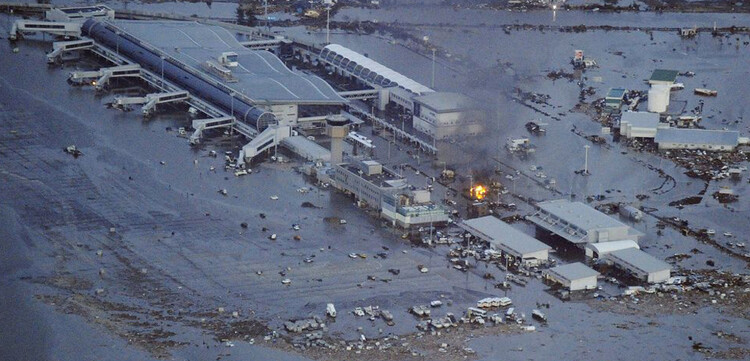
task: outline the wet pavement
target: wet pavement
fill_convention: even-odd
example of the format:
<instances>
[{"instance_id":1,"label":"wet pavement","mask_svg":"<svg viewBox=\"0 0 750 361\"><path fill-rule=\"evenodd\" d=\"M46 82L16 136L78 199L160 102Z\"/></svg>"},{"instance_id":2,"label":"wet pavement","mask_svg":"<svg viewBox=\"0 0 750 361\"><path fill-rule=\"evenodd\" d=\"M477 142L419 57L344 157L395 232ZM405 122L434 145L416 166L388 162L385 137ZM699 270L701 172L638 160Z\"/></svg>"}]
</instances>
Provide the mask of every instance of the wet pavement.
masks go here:
<instances>
[{"instance_id":1,"label":"wet pavement","mask_svg":"<svg viewBox=\"0 0 750 361\"><path fill-rule=\"evenodd\" d=\"M7 194L0 203L8 236L2 248L2 310L27 310L0 318L11 328L18 329L13 339L35 342L2 342L3 353L37 360L80 352L82 359L97 359L115 351L121 359L148 359L140 344L128 345L125 330L138 329L137 320L150 321L145 330L167 329L176 334L169 339L185 344L170 348L175 359L297 358L291 355L239 340L230 348L215 339L200 318L224 319L230 316L204 316L221 307L244 318L268 321L270 328L279 329L285 320L323 314L327 302L335 303L340 316L328 325L330 335L346 339L415 332L416 319L407 314L408 307L438 299L453 301L435 313L461 313L478 299L500 293L481 274L491 271L499 280L505 272L480 264L468 274L453 270L444 257L449 247L413 248L334 190L319 189L293 170L296 163L264 163L253 167L253 174L239 178L223 170L224 159L207 157L208 150L235 151L243 143L219 136L195 150L173 130L190 120L183 112L170 112L145 121L135 114L104 109L105 99L85 89L71 88L64 82L68 69L47 68L43 54L50 43L27 40L19 43L20 53L11 55L7 41L0 44L4 64L0 71L0 172ZM703 188L702 182L685 176L667 160L650 154L634 154L620 145L590 148L591 177L574 176L573 171L582 167L583 145L591 143L571 131L573 126L586 134L598 134L601 128L584 114L567 112L577 100L577 86L564 80L553 81L543 78L548 70L566 68L573 48L582 47L603 66L585 75L603 77L601 83L588 82L601 94L613 86L642 87L653 66L694 69L694 59L681 52L694 52L702 64L679 97L695 102L688 89L720 75L725 81L713 83L721 94L710 107L715 114L734 119L742 115L741 91L746 67L732 67L746 58L747 47L726 46L704 34L694 41L680 41L676 34L655 34L655 46L645 34L592 32L584 34L565 34L566 43L559 43L559 34L532 31L503 36L466 35L432 29L428 36L443 47L491 70L496 62L511 62L511 70L501 72L504 84L472 85L458 72L440 68L435 86L482 96L518 87L552 96L546 110L565 113L559 121L547 120L548 136L532 139L538 147L536 155L524 161L501 149L507 135L527 135L522 124L541 115L504 98L499 105L503 117L494 125L502 134L491 134L479 148L485 159L456 166L462 173L496 168L498 159L505 174L517 169L528 174L509 185L518 193L543 201L560 196L535 184L529 165L541 166L564 196L575 194L580 198L613 190L606 201L633 201L635 194L646 193L652 196L642 204L659 209L658 214L686 218L700 225L747 235L747 201L733 205L734 211L709 201L680 210L665 206L670 201L693 195ZM712 335L717 329L746 336L749 320L723 314L723 308L703 307L695 314L615 313L577 302L562 303L544 291L547 287L534 280L526 288L514 287L508 294L527 316L537 303L549 303L550 326L529 334L483 337L468 343L485 359L593 359L602 353L665 359L698 359L704 356L690 349L694 339L718 350L738 345ZM686 268L705 268L705 260L714 260L718 269L746 273L747 263L670 229L656 237L653 217L635 227L649 235L641 242L647 252L661 258L696 248L702 252L679 264ZM426 84L429 79L430 58L380 37L334 34L333 40L360 51ZM98 299L142 309L125 313L135 321L99 322L96 314L110 321L114 310L80 311L54 305L37 295L62 296L66 305L79 294L86 295L80 304L95 305ZM396 326L355 317L350 311L356 306L377 305L394 313ZM387 158L387 140L375 136L379 158L387 164L418 163L395 148ZM657 165L674 178L675 188L663 193L654 192L665 180L643 164ZM610 54L616 49L598 40L604 35L619 39L624 56ZM60 150L73 143L85 154L75 159ZM420 159L420 168L433 176L443 168ZM423 176L408 174L417 186L427 184ZM558 45L539 48L521 46L525 42ZM722 127L719 119L707 120L707 127ZM416 270L418 263L431 268L425 275ZM519 214L531 212L531 207L520 203ZM368 254L366 259L348 257L351 252ZM387 259L373 258L387 246ZM396 15L383 9L373 17ZM657 55L642 54L647 44ZM345 218L345 226L326 218ZM166 317L167 309L178 313L178 318ZM398 276L391 275L387 269L401 269ZM530 58L540 59L540 63L523 62ZM515 52L492 51L511 47ZM318 208L301 207L307 201ZM93 297L97 287L105 294ZM305 35L299 27L290 32ZM624 79L619 69L629 69Z\"/></svg>"}]
</instances>

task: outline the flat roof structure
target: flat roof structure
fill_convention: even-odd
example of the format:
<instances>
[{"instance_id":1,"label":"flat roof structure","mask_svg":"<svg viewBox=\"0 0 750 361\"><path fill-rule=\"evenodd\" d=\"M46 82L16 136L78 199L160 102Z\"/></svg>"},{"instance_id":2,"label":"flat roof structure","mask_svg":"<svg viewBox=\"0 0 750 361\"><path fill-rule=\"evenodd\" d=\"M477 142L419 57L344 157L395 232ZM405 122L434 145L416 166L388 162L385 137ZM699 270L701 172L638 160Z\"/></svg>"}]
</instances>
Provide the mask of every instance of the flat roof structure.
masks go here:
<instances>
[{"instance_id":1,"label":"flat roof structure","mask_svg":"<svg viewBox=\"0 0 750 361\"><path fill-rule=\"evenodd\" d=\"M413 100L433 110L438 113L446 113L457 112L465 110L472 110L476 108L476 103L470 98L462 94L446 92L434 92L416 97Z\"/></svg>"},{"instance_id":2,"label":"flat roof structure","mask_svg":"<svg viewBox=\"0 0 750 361\"><path fill-rule=\"evenodd\" d=\"M514 228L510 225L500 220L493 216L487 216L463 221L460 226L475 236L488 242L494 247L515 257L520 258L536 258L544 260L548 259L548 251L552 248L544 243Z\"/></svg>"},{"instance_id":3,"label":"flat roof structure","mask_svg":"<svg viewBox=\"0 0 750 361\"><path fill-rule=\"evenodd\" d=\"M385 87L400 87L413 93L419 95L429 93L435 91L430 88L409 78L404 75L381 64L376 61L343 46L338 44L329 44L320 52L320 59L334 65L345 69L356 76L361 79L367 79L370 83Z\"/></svg>"},{"instance_id":4,"label":"flat roof structure","mask_svg":"<svg viewBox=\"0 0 750 361\"><path fill-rule=\"evenodd\" d=\"M610 88L606 96L606 99L616 99L623 100L626 92L626 89L622 88Z\"/></svg>"},{"instance_id":5,"label":"flat roof structure","mask_svg":"<svg viewBox=\"0 0 750 361\"><path fill-rule=\"evenodd\" d=\"M621 122L627 122L634 127L651 128L651 127L656 128L659 122L659 114L650 112L623 112L621 116Z\"/></svg>"},{"instance_id":6,"label":"flat roof structure","mask_svg":"<svg viewBox=\"0 0 750 361\"><path fill-rule=\"evenodd\" d=\"M660 149L668 149L683 148L692 149L696 148L718 150L731 150L739 144L740 137L738 131L712 130L680 128L658 129L654 140L659 146Z\"/></svg>"},{"instance_id":7,"label":"flat roof structure","mask_svg":"<svg viewBox=\"0 0 750 361\"><path fill-rule=\"evenodd\" d=\"M326 162L331 160L331 154L329 150L303 136L296 136L288 137L282 140L281 144L285 146L297 154L309 161L322 161Z\"/></svg>"},{"instance_id":8,"label":"flat roof structure","mask_svg":"<svg viewBox=\"0 0 750 361\"><path fill-rule=\"evenodd\" d=\"M231 67L232 83L217 76L213 79L223 82L227 86L246 96L255 104L342 104L347 102L327 83L319 77L291 70L285 66L280 59L268 51L248 49L241 45L232 33L222 27L187 21L113 21L115 26L171 57L195 69L201 69L206 62L217 60L222 53L233 52L237 54L237 67Z\"/></svg>"},{"instance_id":9,"label":"flat roof structure","mask_svg":"<svg viewBox=\"0 0 750 361\"><path fill-rule=\"evenodd\" d=\"M599 243L592 243L586 245L586 256L593 258L600 258L609 253L620 250L629 248L640 249L638 243L632 240L624 240L620 241L615 241Z\"/></svg>"},{"instance_id":10,"label":"flat roof structure","mask_svg":"<svg viewBox=\"0 0 750 361\"><path fill-rule=\"evenodd\" d=\"M611 261L617 266L641 279L650 283L658 283L666 281L670 276L671 266L667 263L652 256L641 250L633 248L628 248L608 253L605 258Z\"/></svg>"},{"instance_id":11,"label":"flat roof structure","mask_svg":"<svg viewBox=\"0 0 750 361\"><path fill-rule=\"evenodd\" d=\"M658 113L646 112L623 112L621 116L620 125L620 134L628 138L638 137L645 138L654 138L657 132L657 129L661 127L668 127L667 123L659 123L660 117Z\"/></svg>"},{"instance_id":12,"label":"flat roof structure","mask_svg":"<svg viewBox=\"0 0 750 361\"><path fill-rule=\"evenodd\" d=\"M640 232L617 220L581 202L571 202L565 199L542 202L536 204L539 210L534 214L525 218L540 227L548 230L575 244L604 242L628 239L636 240L642 236Z\"/></svg>"},{"instance_id":13,"label":"flat roof structure","mask_svg":"<svg viewBox=\"0 0 750 361\"><path fill-rule=\"evenodd\" d=\"M653 72L648 82L652 84L659 83L670 83L670 84L675 82L679 72L675 70L657 69L653 71Z\"/></svg>"},{"instance_id":14,"label":"flat roof structure","mask_svg":"<svg viewBox=\"0 0 750 361\"><path fill-rule=\"evenodd\" d=\"M545 271L546 277L560 283L565 287L570 289L572 291L590 289L596 288L597 284L597 278L600 273L579 262L568 264L558 266Z\"/></svg>"},{"instance_id":15,"label":"flat roof structure","mask_svg":"<svg viewBox=\"0 0 750 361\"><path fill-rule=\"evenodd\" d=\"M45 17L47 20L61 22L80 22L90 18L109 19L114 19L116 13L111 8L105 5L100 4L98 5L82 6L58 8L51 8L45 12Z\"/></svg>"}]
</instances>

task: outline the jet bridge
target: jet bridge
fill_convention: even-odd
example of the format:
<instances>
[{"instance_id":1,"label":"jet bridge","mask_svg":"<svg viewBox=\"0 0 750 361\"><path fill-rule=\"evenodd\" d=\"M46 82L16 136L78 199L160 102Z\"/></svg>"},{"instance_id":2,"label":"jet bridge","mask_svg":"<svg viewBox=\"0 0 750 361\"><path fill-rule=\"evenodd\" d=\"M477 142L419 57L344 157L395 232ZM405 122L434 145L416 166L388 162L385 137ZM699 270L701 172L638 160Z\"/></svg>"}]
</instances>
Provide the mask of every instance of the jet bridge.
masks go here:
<instances>
[{"instance_id":1,"label":"jet bridge","mask_svg":"<svg viewBox=\"0 0 750 361\"><path fill-rule=\"evenodd\" d=\"M69 37L81 37L81 23L69 22L53 22L29 20L16 20L11 27L9 34L9 40L16 40L19 34L24 34L40 32Z\"/></svg>"},{"instance_id":2,"label":"jet bridge","mask_svg":"<svg viewBox=\"0 0 750 361\"><path fill-rule=\"evenodd\" d=\"M202 131L219 128L233 127L236 122L235 118L230 116L215 118L203 119L197 119L192 121L192 128L194 129L194 133L189 138L190 143L194 145L199 143L202 136Z\"/></svg>"},{"instance_id":3,"label":"jet bridge","mask_svg":"<svg viewBox=\"0 0 750 361\"><path fill-rule=\"evenodd\" d=\"M282 140L291 136L291 127L282 125L271 125L262 132L256 136L246 145L241 150L237 161L241 164L252 161L256 157L272 147L278 146Z\"/></svg>"},{"instance_id":4,"label":"jet bridge","mask_svg":"<svg viewBox=\"0 0 750 361\"><path fill-rule=\"evenodd\" d=\"M53 50L47 54L47 59L48 63L55 63L61 56L65 52L88 49L92 48L95 45L93 40L85 39L86 40L63 41L53 43Z\"/></svg>"},{"instance_id":5,"label":"jet bridge","mask_svg":"<svg viewBox=\"0 0 750 361\"><path fill-rule=\"evenodd\" d=\"M141 67L137 64L126 65L104 68L97 71L76 71L69 73L68 82L74 85L83 85L90 84L94 86L97 90L101 90L108 84L110 79L114 78L129 77L141 77Z\"/></svg>"},{"instance_id":6,"label":"jet bridge","mask_svg":"<svg viewBox=\"0 0 750 361\"><path fill-rule=\"evenodd\" d=\"M144 97L121 97L115 98L113 102L109 104L113 108L128 111L132 109L131 105L137 105L142 104L141 110L143 115L150 115L154 110L157 104L163 104L181 101L187 101L190 97L189 93L185 91L177 91L179 92L159 93L148 94Z\"/></svg>"}]
</instances>

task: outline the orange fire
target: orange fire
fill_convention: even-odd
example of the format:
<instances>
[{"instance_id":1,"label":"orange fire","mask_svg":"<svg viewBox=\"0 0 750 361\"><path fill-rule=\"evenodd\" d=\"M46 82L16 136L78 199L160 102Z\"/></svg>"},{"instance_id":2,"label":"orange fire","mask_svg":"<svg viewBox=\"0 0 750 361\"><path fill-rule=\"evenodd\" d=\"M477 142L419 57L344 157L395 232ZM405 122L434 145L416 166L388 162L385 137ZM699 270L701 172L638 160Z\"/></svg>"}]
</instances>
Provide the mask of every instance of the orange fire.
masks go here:
<instances>
[{"instance_id":1,"label":"orange fire","mask_svg":"<svg viewBox=\"0 0 750 361\"><path fill-rule=\"evenodd\" d=\"M477 185L472 188L471 187L471 192L472 196L478 200L481 200L485 198L487 191L487 190L484 186L480 185Z\"/></svg>"}]
</instances>

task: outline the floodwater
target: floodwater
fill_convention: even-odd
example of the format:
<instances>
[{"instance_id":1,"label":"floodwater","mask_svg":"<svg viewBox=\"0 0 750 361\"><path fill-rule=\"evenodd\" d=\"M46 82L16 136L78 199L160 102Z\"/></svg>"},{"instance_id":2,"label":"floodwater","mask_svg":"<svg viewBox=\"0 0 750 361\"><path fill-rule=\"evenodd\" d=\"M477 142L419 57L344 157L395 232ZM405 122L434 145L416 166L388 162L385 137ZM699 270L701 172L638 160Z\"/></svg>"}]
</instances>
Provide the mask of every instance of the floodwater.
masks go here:
<instances>
[{"instance_id":1,"label":"floodwater","mask_svg":"<svg viewBox=\"0 0 750 361\"><path fill-rule=\"evenodd\" d=\"M170 112L146 121L136 114L104 109L107 98L65 84L67 69L47 68L43 54L51 44L27 39L19 43L20 52L12 55L8 43L0 43L3 65L0 69L0 177L9 191L0 201L0 259L1 353L15 359L105 359L116 353L118 359L149 359L150 355L88 318L63 312L36 299L35 295L67 292L24 280L69 272L107 290L107 300L137 304L147 310L163 310L148 297L118 281L98 277L97 270L103 267L117 275L129 272L112 254L126 257L138 267L146 267L158 288L169 290L176 303L188 310L203 311L222 307L267 320L275 329L289 318L323 313L326 302L334 302L341 316L328 326L331 334L347 339L358 338L357 326L369 338L385 333L413 333L415 321L405 310L443 296L454 302L437 311L460 313L479 298L498 293L481 275L487 271L501 279L500 270L479 268L474 272L462 273L446 267L445 248L421 249L410 247L338 193L312 187L288 164L260 164L250 176L238 177L223 171L223 160L207 157L208 149L235 151L240 143L211 141L196 150L171 130L189 123L183 112ZM656 33L653 42L646 34L592 32L581 34L514 32L509 37L498 30L461 32L431 28L424 32L440 47L467 58L480 69L472 74L439 58L435 87L498 100L499 116L480 151L530 175L529 165L537 165L557 181L562 196L600 194L610 189L613 201L632 201L635 195L656 188L664 181L640 163L658 164L676 179L676 190L654 195L643 204L714 228L748 234L746 201L729 210L709 201L680 211L663 206L666 202L696 194L703 186L656 156L630 153L620 146L590 148L591 177L583 178L572 173L581 167L584 140L570 131L573 126L587 134L599 134L599 126L582 114L566 112L577 100L576 84L544 79L547 71L566 68L573 48L582 47L603 66L585 75L603 77L601 82L588 81L601 94L613 86L639 87L654 66L694 69L694 58L700 59L695 78L686 80L686 94L675 95L695 104L687 88L706 82L722 94L708 106L716 116L706 124L743 130L744 123L722 123L720 118L740 118L743 114L741 96L747 67L738 67L747 56L747 48L721 43L703 33L696 41L683 42L674 34ZM726 316L718 308L702 308L694 315L627 315L598 311L583 303L558 301L537 281L508 293L519 311L529 314L536 302L553 304L546 312L552 322L535 333L477 338L469 343L485 359L593 359L605 354L614 359L702 359L704 355L691 351L692 339L719 350L737 346L712 334L715 330L740 334L750 328L748 320ZM295 355L239 341L229 349L201 330L176 322L154 321L177 334L174 338L189 345L174 349L174 359L300 359ZM427 85L431 79L431 58L382 37L334 33L331 40L363 53ZM506 136L525 135L523 124L542 115L500 96L514 87L552 95L547 113L563 113L560 121L548 120L548 137L532 139L539 146L536 156L522 161L501 150ZM635 226L648 234L643 244L647 251L661 258L695 248L703 251L681 265L701 269L710 258L720 270L744 271L746 264L668 229L661 238L654 235L654 219ZM351 308L376 304L393 312L398 324L392 328L352 316ZM653 14L578 14L572 25L583 20L646 25ZM411 8L376 10L346 10L339 16L362 16L406 22ZM467 21L482 13L438 8L423 22ZM512 185L518 192L540 200L561 197L522 177ZM541 21L548 13L501 13L485 15L503 23ZM386 139L376 138L378 158L389 164L416 162L395 150L388 160ZM325 34L296 28L280 30L318 42ZM459 169L468 172L496 166L487 160L466 164ZM390 283L366 280L371 275L386 279L389 267L402 270ZM75 160L60 149L75 143L85 155ZM502 81L477 84L470 82L485 72ZM327 217L346 218L346 226L323 221ZM426 264L432 271L422 276L415 265ZM352 252L369 254L366 260L348 258ZM372 258L387 247L388 259ZM100 260L92 254L101 247L107 250ZM496 70L496 63L511 63L510 69ZM289 288L280 284L283 276L293 280ZM173 3L164 9L192 9ZM271 232L279 234L276 243L266 239ZM615 38L615 45L600 40L603 36ZM114 226L119 238L105 235ZM301 232L291 230L291 223L301 224ZM320 208L302 208L305 200ZM722 20L735 21L734 15L721 15ZM301 260L314 255L314 262L308 265ZM736 188L746 197L748 189L741 185ZM226 188L227 197L216 192Z\"/></svg>"}]
</instances>

